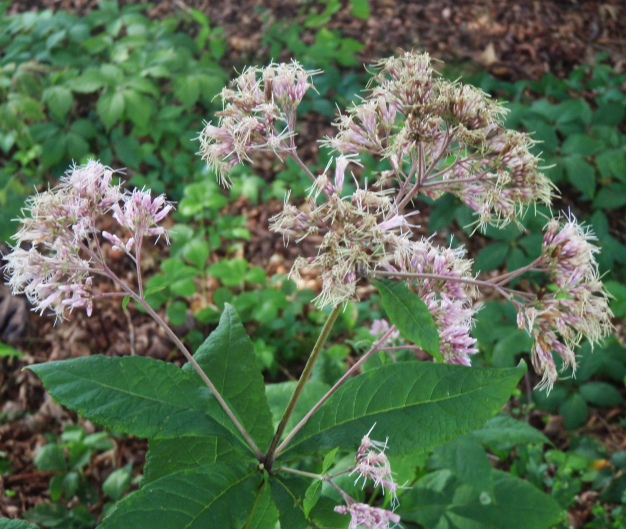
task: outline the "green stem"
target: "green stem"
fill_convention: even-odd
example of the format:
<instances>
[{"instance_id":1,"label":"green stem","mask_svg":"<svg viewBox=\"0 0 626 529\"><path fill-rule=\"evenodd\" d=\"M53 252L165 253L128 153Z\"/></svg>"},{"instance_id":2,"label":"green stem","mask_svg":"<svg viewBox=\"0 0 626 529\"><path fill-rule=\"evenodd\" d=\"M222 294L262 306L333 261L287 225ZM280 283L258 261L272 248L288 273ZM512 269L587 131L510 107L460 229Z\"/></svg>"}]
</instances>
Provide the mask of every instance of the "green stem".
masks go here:
<instances>
[{"instance_id":1,"label":"green stem","mask_svg":"<svg viewBox=\"0 0 626 529\"><path fill-rule=\"evenodd\" d=\"M273 463L275 451L278 445L297 402L312 372L314 365L318 358L342 307L339 305L332 309L324 325L303 371L274 436L265 456L265 466L269 471Z\"/></svg>"}]
</instances>

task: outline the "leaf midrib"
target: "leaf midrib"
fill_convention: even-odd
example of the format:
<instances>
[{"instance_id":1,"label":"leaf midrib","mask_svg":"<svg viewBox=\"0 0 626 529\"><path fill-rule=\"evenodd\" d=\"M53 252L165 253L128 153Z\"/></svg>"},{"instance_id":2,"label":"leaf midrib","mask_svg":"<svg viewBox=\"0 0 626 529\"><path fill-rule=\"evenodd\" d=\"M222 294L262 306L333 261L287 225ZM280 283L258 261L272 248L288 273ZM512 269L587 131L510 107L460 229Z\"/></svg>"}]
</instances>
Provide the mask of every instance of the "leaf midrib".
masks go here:
<instances>
[{"instance_id":1,"label":"leaf midrib","mask_svg":"<svg viewBox=\"0 0 626 529\"><path fill-rule=\"evenodd\" d=\"M337 422L331 426L322 430L319 430L309 436L303 438L296 443L291 445L285 452L286 453L307 440L324 431L340 426L344 425L352 421L359 420L365 417L381 413L385 413L403 408L404 407L401 405L391 408L381 409L371 413L362 415L358 417L352 417L341 422ZM413 407L422 404L427 404L436 403L472 394L503 382L511 376L501 379L493 383L474 388L464 393L459 393L453 396L448 396L433 400L418 402L409 406ZM410 394L418 381L416 381L408 392Z\"/></svg>"}]
</instances>

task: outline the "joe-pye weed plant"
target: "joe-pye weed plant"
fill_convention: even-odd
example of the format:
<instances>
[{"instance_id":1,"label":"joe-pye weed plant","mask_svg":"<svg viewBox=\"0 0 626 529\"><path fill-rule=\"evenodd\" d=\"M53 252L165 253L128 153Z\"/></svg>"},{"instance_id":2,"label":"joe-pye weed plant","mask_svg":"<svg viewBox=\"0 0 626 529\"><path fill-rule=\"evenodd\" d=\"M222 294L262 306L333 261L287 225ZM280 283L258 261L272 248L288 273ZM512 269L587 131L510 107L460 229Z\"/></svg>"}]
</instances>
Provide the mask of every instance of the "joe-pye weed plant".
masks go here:
<instances>
[{"instance_id":1,"label":"joe-pye weed plant","mask_svg":"<svg viewBox=\"0 0 626 529\"><path fill-rule=\"evenodd\" d=\"M363 527L379 529L416 520L412 513L425 507L408 483L396 481L389 458L422 453L481 426L501 409L524 374L525 364L509 369L471 368L471 355L477 352L471 330L482 291L497 292L516 306L519 325L533 336L532 362L548 391L558 376L553 354L561 356L564 366L575 366L575 347L583 337L594 343L611 331L610 311L597 268L592 234L571 216L547 220L541 254L529 266L495 277L479 279L463 249L439 246L431 239L416 237L410 207L419 193L435 198L447 192L457 196L477 213L477 227L515 222L538 203L550 205L554 189L528 150L532 138L501 126L502 107L473 87L440 79L433 71L428 56L410 53L380 61L364 98L337 119L337 133L322 142L337 155L321 175L312 174L296 150L296 111L315 75L294 62L247 69L220 94L224 104L217 123L208 123L200 135L200 155L228 186L228 170L238 163L253 163L257 151L272 151L282 160L291 156L311 183L308 201L298 208L286 198L283 212L271 219L271 228L292 245L315 234L321 242L316 255L298 257L291 275L318 271L322 290L314 302L329 313L279 423L274 429L262 375L251 343L234 308L226 304L219 325L193 355L145 299L140 254L148 241L168 235L160 224L173 207L161 196L154 198L145 189L126 193L114 182L115 172L95 161L71 169L58 187L32 197L5 269L14 293L25 293L37 311L52 311L60 321L78 307L91 313L98 298L116 296L132 300L154 318L189 361L182 367L149 358L92 356L31 366L55 400L98 424L150 440L142 488L121 501L100 525L105 528L237 528ZM309 410L298 409L299 423L291 419L334 324L345 303L357 298L357 286L371 281L378 290L389 321L377 322L372 346ZM102 247L106 241L136 264L137 285L130 285L108 267ZM349 171L364 153L389 161L389 169L359 182ZM551 286L537 294L509 287L512 280L529 271L546 274ZM520 514L522 522L532 516L532 527L549 527L554 521L553 509ZM394 360L360 374L362 364L374 354L388 352ZM393 354L396 349L430 353L433 362L422 362ZM480 495L482 507L499 508L497 488ZM115 234L98 230L98 218L109 214L117 223ZM356 454L348 467L335 464L337 453ZM350 195L343 192L345 179L353 177L357 189ZM98 275L109 280L115 289L104 293ZM464 513L478 525L481 510ZM351 475L357 488L346 487L345 474ZM377 490L365 501L362 489Z\"/></svg>"}]
</instances>

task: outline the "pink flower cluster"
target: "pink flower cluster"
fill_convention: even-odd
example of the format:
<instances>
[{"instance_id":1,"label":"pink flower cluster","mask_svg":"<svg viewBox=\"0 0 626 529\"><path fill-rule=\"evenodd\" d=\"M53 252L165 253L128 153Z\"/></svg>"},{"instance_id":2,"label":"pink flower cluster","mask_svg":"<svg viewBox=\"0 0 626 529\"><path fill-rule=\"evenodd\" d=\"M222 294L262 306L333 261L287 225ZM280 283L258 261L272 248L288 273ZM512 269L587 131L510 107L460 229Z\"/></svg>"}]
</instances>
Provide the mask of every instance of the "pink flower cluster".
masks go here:
<instances>
[{"instance_id":1,"label":"pink flower cluster","mask_svg":"<svg viewBox=\"0 0 626 529\"><path fill-rule=\"evenodd\" d=\"M316 73L303 69L296 61L289 64L271 64L265 68L249 67L220 94L225 108L217 113L219 120L218 126L208 123L200 134L200 156L217 172L222 183L229 184L227 173L236 164L252 161L250 155L256 151L272 151L278 154L287 152L294 147L292 139L295 132L295 110L312 84L310 77Z\"/></svg>"},{"instance_id":2,"label":"pink flower cluster","mask_svg":"<svg viewBox=\"0 0 626 529\"><path fill-rule=\"evenodd\" d=\"M395 525L399 524L400 520L400 516L390 511L381 508L373 507L367 504L354 502L346 506L340 505L334 508L335 512L342 514L350 514L351 518L349 526L349 529L356 529L360 526L369 529L389 529L391 523Z\"/></svg>"},{"instance_id":3,"label":"pink flower cluster","mask_svg":"<svg viewBox=\"0 0 626 529\"><path fill-rule=\"evenodd\" d=\"M518 315L519 328L526 328L534 338L532 353L533 365L543 377L540 385L550 389L558 375L552 352L556 352L563 361L563 367L576 367L575 348L584 337L593 345L612 332L611 313L607 294L600 280L595 255L600 249L590 242L595 239L591 231L578 224L575 218L571 217L565 222L553 218L546 226L540 262L547 270L556 290L531 301L522 307Z\"/></svg>"},{"instance_id":4,"label":"pink flower cluster","mask_svg":"<svg viewBox=\"0 0 626 529\"><path fill-rule=\"evenodd\" d=\"M4 270L14 294L25 293L36 311L51 310L60 320L75 308L85 308L88 315L92 313L94 296L92 274L102 274L105 269L104 258L99 244L97 222L100 217L110 213L117 220L121 230L131 234L127 241L107 232L102 232L103 238L113 243L115 248L129 253L136 242L147 236L166 235L164 228L158 225L171 210L163 195L152 200L150 191L136 190L128 194L121 193L120 186L112 183L114 171L96 161L89 161L86 165L73 167L55 188L29 198L26 210L30 215L20 219L22 226L14 238L16 244L8 255L3 258L7 261ZM30 243L30 249L22 248Z\"/></svg>"},{"instance_id":5,"label":"pink flower cluster","mask_svg":"<svg viewBox=\"0 0 626 529\"><path fill-rule=\"evenodd\" d=\"M372 440L369 436L375 426L363 437L355 458L356 464L352 473L358 474L355 484L363 477L363 487L368 479L372 480L375 486L383 486L383 491L389 491L392 496L391 504L394 511L398 503L396 494L398 486L393 479L389 461L385 453L387 443ZM356 502L349 496L343 494L347 506L337 506L334 510L339 514L351 514L350 529L362 526L368 529L388 529L390 523L399 524L400 516L391 511Z\"/></svg>"}]
</instances>

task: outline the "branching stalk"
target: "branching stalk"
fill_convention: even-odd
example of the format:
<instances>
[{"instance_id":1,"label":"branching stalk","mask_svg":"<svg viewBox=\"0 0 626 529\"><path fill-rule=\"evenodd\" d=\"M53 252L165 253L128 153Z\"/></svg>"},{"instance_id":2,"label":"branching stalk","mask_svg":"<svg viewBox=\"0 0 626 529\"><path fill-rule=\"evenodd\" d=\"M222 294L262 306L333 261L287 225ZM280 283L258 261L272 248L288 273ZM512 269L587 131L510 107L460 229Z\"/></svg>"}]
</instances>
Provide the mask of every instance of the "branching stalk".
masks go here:
<instances>
[{"instance_id":1,"label":"branching stalk","mask_svg":"<svg viewBox=\"0 0 626 529\"><path fill-rule=\"evenodd\" d=\"M326 341L339 314L342 309L342 305L338 305L333 308L324 325L302 373L299 380L276 431L275 435L271 442L265 457L265 464L266 468L270 469L275 457L275 450L283 434L287 424L294 410L296 404L300 396Z\"/></svg>"},{"instance_id":2,"label":"branching stalk","mask_svg":"<svg viewBox=\"0 0 626 529\"><path fill-rule=\"evenodd\" d=\"M284 441L280 444L276 450L274 457L277 457L295 435L306 423L310 418L351 375L356 372L365 361L374 353L379 350L380 347L397 328L394 324L372 347L368 352L359 359L335 384L313 407L298 424L287 436Z\"/></svg>"}]
</instances>

